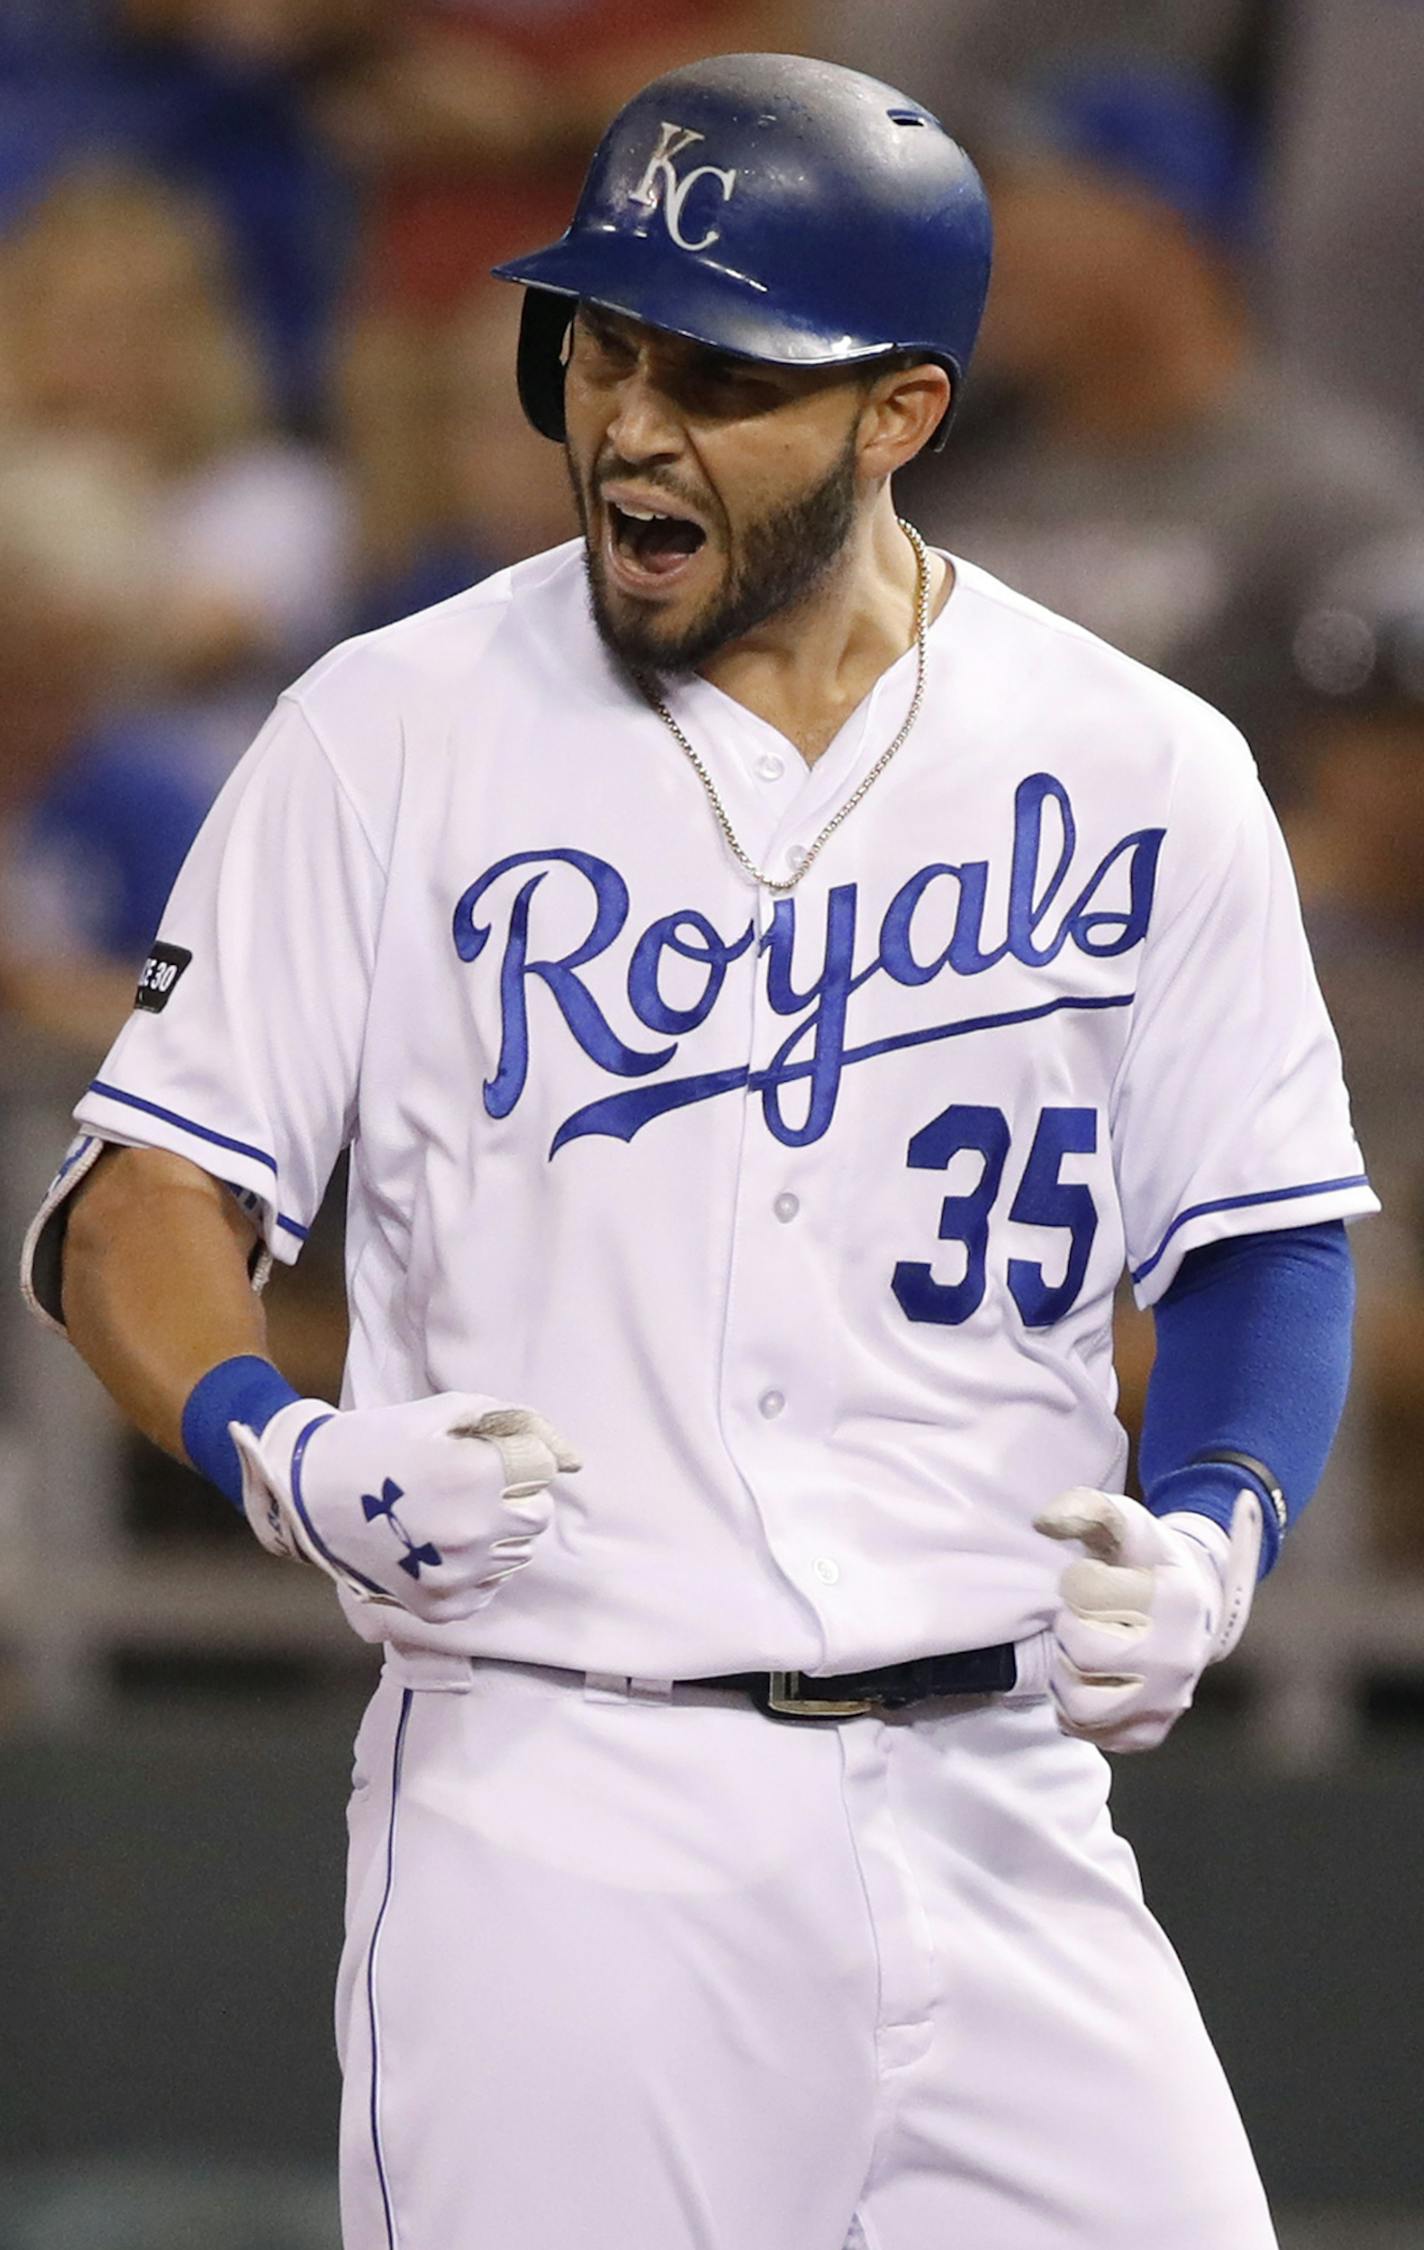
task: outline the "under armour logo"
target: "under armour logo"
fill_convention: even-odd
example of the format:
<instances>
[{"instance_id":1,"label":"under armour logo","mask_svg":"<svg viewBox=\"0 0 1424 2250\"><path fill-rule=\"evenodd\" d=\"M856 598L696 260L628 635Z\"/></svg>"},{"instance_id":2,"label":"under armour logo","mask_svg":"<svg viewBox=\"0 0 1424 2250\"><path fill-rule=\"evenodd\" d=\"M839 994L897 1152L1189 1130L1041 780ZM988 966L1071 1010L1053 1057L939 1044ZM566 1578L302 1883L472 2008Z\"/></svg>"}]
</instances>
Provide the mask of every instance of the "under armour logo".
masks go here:
<instances>
[{"instance_id":1,"label":"under armour logo","mask_svg":"<svg viewBox=\"0 0 1424 2250\"><path fill-rule=\"evenodd\" d=\"M399 1560L397 1567L418 1581L422 1566L434 1567L442 1564L443 1558L439 1550L431 1543L416 1544L395 1513L396 1503L404 1498L404 1491L388 1477L383 1483L380 1497L366 1493L362 1497L362 1505L367 1523L385 1517L392 1530L403 1543L408 1551Z\"/></svg>"},{"instance_id":2,"label":"under armour logo","mask_svg":"<svg viewBox=\"0 0 1424 2250\"><path fill-rule=\"evenodd\" d=\"M719 239L719 229L711 225L697 240L690 239L683 233L683 216L688 197L699 182L709 179L717 183L723 203L731 199L738 175L735 167L723 169L709 164L699 165L680 178L675 169L675 159L705 138L700 132L663 120L659 141L639 182L632 192L632 199L651 211L661 206L670 237L678 247L694 253L704 251Z\"/></svg>"}]
</instances>

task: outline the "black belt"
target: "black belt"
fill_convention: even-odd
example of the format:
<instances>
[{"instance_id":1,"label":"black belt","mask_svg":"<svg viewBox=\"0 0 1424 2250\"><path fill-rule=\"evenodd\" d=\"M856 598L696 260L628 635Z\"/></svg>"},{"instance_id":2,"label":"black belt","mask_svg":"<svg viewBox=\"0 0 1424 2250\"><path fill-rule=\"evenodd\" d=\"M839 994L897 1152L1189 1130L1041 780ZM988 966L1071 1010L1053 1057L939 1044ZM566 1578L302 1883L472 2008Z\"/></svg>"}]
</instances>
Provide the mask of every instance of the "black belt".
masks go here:
<instances>
[{"instance_id":1,"label":"black belt","mask_svg":"<svg viewBox=\"0 0 1424 2250\"><path fill-rule=\"evenodd\" d=\"M918 1658L859 1672L823 1677L796 1672L742 1673L677 1683L686 1686L731 1689L745 1693L766 1716L793 1720L849 1717L881 1710L896 1711L929 1699L951 1695L989 1695L1012 1691L1017 1681L1016 1649L1009 1643L986 1648Z\"/></svg>"}]
</instances>

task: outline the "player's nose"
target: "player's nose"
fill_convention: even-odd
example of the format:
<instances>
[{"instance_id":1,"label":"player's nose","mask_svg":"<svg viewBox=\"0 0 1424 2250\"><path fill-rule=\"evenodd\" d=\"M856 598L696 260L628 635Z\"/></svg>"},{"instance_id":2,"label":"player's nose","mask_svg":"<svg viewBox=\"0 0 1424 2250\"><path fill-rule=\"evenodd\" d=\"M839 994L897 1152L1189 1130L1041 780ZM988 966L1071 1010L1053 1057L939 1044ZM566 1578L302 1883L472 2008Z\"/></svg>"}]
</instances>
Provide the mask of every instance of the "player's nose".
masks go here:
<instances>
[{"instance_id":1,"label":"player's nose","mask_svg":"<svg viewBox=\"0 0 1424 2250\"><path fill-rule=\"evenodd\" d=\"M660 384L653 370L641 361L627 372L618 385L613 416L606 434L609 446L631 466L674 457L682 451L683 433L674 402Z\"/></svg>"}]
</instances>

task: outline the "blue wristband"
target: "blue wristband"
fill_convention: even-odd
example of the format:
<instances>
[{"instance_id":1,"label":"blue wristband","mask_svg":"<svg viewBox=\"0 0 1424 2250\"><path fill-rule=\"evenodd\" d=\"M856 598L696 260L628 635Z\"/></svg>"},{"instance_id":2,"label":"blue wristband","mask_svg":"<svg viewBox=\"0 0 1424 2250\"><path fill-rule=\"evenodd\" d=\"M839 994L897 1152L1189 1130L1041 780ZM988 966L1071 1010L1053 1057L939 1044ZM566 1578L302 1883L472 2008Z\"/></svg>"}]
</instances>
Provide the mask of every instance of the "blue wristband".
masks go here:
<instances>
[{"instance_id":1,"label":"blue wristband","mask_svg":"<svg viewBox=\"0 0 1424 2250\"><path fill-rule=\"evenodd\" d=\"M238 1355L211 1368L190 1393L183 1412L180 1432L189 1461L240 1510L242 1505L241 1465L227 1425L238 1420L260 1434L277 1411L301 1397L270 1362L256 1355Z\"/></svg>"},{"instance_id":2,"label":"blue wristband","mask_svg":"<svg viewBox=\"0 0 1424 2250\"><path fill-rule=\"evenodd\" d=\"M1263 1529L1260 1575L1264 1576L1278 1556L1285 1526L1271 1500L1271 1490L1258 1475L1222 1463L1191 1463L1155 1479L1145 1497L1152 1514L1160 1516L1182 1511L1194 1512L1209 1518L1230 1533L1238 1499L1243 1490L1253 1491L1262 1502Z\"/></svg>"}]
</instances>

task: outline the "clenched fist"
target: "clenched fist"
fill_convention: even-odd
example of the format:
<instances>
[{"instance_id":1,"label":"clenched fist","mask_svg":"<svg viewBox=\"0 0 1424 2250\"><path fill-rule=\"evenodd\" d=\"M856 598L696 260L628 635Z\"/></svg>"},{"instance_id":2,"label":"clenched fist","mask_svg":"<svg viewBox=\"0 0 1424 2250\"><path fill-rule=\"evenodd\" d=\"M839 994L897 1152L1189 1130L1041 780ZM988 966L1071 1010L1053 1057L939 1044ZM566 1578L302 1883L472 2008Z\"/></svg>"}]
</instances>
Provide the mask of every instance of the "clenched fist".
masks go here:
<instances>
[{"instance_id":1,"label":"clenched fist","mask_svg":"<svg viewBox=\"0 0 1424 2250\"><path fill-rule=\"evenodd\" d=\"M578 1470L578 1458L541 1415L476 1394L446 1393L426 1400L379 1408L339 1412L320 1400L298 1400L279 1410L259 1435L238 1421L228 1426L242 1466L244 1510L257 1537L272 1553L303 1556L359 1598L395 1604L427 1622L445 1624L484 1608L503 1581L527 1563L554 1510L549 1487L555 1475Z\"/></svg>"},{"instance_id":2,"label":"clenched fist","mask_svg":"<svg viewBox=\"0 0 1424 2250\"><path fill-rule=\"evenodd\" d=\"M1117 1752L1155 1747L1190 1703L1203 1668L1232 1652L1244 1630L1256 1577L1262 1534L1261 1501L1247 1489L1237 1498L1230 1535L1206 1516L1183 1510L1158 1519L1138 1502L1086 1488L1073 1488L1036 1520L1036 1528L1055 1540L1079 1542L1084 1553L1062 1572L1050 1682L1062 1731Z\"/></svg>"}]
</instances>

